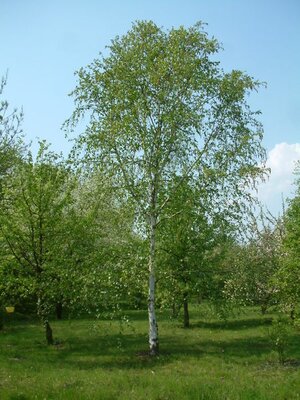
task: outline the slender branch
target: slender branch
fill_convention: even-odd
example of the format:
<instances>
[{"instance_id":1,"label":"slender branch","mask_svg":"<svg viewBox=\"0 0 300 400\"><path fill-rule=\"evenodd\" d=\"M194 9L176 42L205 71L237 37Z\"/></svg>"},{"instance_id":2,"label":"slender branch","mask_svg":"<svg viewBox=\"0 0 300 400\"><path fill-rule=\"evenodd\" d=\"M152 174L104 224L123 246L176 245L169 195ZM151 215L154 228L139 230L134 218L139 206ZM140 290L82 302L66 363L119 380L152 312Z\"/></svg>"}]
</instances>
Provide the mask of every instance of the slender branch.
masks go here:
<instances>
[{"instance_id":1,"label":"slender branch","mask_svg":"<svg viewBox=\"0 0 300 400\"><path fill-rule=\"evenodd\" d=\"M187 170L180 178L175 187L175 192L178 188L187 177L190 173L201 160L204 153L206 152L209 145L211 141L215 136L217 132L218 131L212 131L207 140L195 161L193 162ZM159 209L160 211L163 210L166 205L170 200L171 195L168 195L164 202L162 204ZM159 224L161 220L159 220L157 224Z\"/></svg>"},{"instance_id":2,"label":"slender branch","mask_svg":"<svg viewBox=\"0 0 300 400\"><path fill-rule=\"evenodd\" d=\"M116 146L113 146L113 149L117 158L118 163L122 173L124 180L129 191L131 195L138 204L138 199L136 194L134 190L133 191L134 185L133 183L130 183L130 180L126 171L123 165L122 159L118 150Z\"/></svg>"},{"instance_id":3,"label":"slender branch","mask_svg":"<svg viewBox=\"0 0 300 400\"><path fill-rule=\"evenodd\" d=\"M11 242L9 238L6 234L1 225L0 227L1 231L4 238L9 247L10 250L15 258L19 263L22 267L26 268L26 266L23 262L24 259L31 267L35 269L35 264L33 264L29 258L24 254L21 256L18 255L15 248ZM22 249L21 247L21 251L22 253Z\"/></svg>"}]
</instances>

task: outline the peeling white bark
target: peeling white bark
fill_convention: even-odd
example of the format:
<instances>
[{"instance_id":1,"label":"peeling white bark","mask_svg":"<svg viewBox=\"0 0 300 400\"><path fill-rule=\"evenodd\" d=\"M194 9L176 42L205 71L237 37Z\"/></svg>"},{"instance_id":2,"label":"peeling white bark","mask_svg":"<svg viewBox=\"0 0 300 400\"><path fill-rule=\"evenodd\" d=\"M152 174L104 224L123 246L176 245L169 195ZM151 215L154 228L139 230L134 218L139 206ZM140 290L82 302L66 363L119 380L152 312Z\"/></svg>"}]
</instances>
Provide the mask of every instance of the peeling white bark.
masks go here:
<instances>
[{"instance_id":1,"label":"peeling white bark","mask_svg":"<svg viewBox=\"0 0 300 400\"><path fill-rule=\"evenodd\" d=\"M156 236L155 232L156 228L156 219L153 215L150 218L150 243L149 266L149 290L148 307L149 329L149 337L150 355L157 355L159 350L158 333L158 327L156 318L155 307L155 260L156 240Z\"/></svg>"}]
</instances>

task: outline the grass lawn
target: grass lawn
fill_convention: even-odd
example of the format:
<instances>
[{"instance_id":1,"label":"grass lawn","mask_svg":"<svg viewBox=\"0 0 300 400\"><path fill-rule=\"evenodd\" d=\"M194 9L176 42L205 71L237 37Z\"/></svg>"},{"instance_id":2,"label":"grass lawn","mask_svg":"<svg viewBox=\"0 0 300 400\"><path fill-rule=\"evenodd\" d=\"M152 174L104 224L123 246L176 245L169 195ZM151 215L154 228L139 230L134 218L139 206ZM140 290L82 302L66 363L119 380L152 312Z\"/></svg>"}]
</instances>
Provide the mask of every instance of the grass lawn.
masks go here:
<instances>
[{"instance_id":1,"label":"grass lawn","mask_svg":"<svg viewBox=\"0 0 300 400\"><path fill-rule=\"evenodd\" d=\"M261 316L257 310L249 309L246 315L223 322L211 319L207 320L199 309L194 308L191 313L191 329L183 329L178 322L169 320L166 314L159 315L160 346L161 354L158 358L149 358L146 353L147 347L147 316L145 311L130 311L131 324L122 326L117 321L69 320L52 322L54 337L58 339L58 345L46 346L42 327L36 322L18 320L15 315L7 323L4 330L0 332L0 399L98 399L102 400L113 399L181 400L186 399L254 399L300 399L300 332L295 332L290 336L286 365L279 365L276 354L272 350L266 333L270 325L271 315Z\"/></svg>"}]
</instances>

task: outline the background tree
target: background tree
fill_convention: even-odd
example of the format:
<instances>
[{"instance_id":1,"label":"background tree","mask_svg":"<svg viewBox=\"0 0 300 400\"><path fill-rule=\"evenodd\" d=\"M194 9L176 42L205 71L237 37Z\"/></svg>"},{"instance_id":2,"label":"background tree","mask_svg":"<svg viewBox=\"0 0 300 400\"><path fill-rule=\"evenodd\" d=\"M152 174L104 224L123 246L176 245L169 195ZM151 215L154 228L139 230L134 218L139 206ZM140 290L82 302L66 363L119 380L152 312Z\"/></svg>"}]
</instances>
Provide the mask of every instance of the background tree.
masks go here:
<instances>
[{"instance_id":1,"label":"background tree","mask_svg":"<svg viewBox=\"0 0 300 400\"><path fill-rule=\"evenodd\" d=\"M70 295L69 307L72 312L88 312L98 316L110 314L110 317L122 311L125 302L128 302L132 292L132 275L138 276L136 264L139 258L136 247L140 240L137 234L133 233L134 214L132 208L125 198L116 197L111 189L113 184L110 180L103 176L101 170L96 169L91 173L81 175L76 189L73 193L74 201L66 221L70 234L63 254L68 253L68 258L64 262L69 265L67 279L71 280L72 289Z\"/></svg>"},{"instance_id":2,"label":"background tree","mask_svg":"<svg viewBox=\"0 0 300 400\"><path fill-rule=\"evenodd\" d=\"M208 204L205 206L205 193L198 192L196 182L192 183L186 180L177 188L178 177L171 184L168 189L170 200L165 208L165 212L171 216L172 211L175 217L164 219L158 230L158 263L159 267L158 280L160 295L173 309L175 316L183 305L183 327L190 327L188 305L192 298L213 298L216 293L213 287L214 281L218 268L218 259L221 249L227 241L229 236L229 226L224 215L214 215Z\"/></svg>"},{"instance_id":3,"label":"background tree","mask_svg":"<svg viewBox=\"0 0 300 400\"><path fill-rule=\"evenodd\" d=\"M114 39L108 49L108 55L96 60L86 68L78 71L78 84L73 93L76 107L72 116L66 124L71 130L83 116L89 117L88 127L78 140L78 149L85 151L86 159L107 166L107 173L115 176L122 188L135 203L136 212L149 242L149 297L148 302L150 355L158 354L158 334L155 310L156 248L157 228L161 220L163 209L170 199L164 188L175 173L181 176L178 186L189 176L193 176L214 200L216 212L228 207L236 213L245 199L249 199L248 189L264 171L260 166L266 155L261 146L262 128L256 118L258 113L250 110L246 100L248 93L259 88L260 83L244 73L235 70L229 73L224 73L215 57L220 49L218 42L210 38L200 22L188 29L181 27L166 32L152 22L137 22L126 35Z\"/></svg>"},{"instance_id":4,"label":"background tree","mask_svg":"<svg viewBox=\"0 0 300 400\"><path fill-rule=\"evenodd\" d=\"M282 251L281 264L280 268L276 276L275 282L279 291L278 296L281 304L285 310L289 312L293 320L299 315L298 311L300 300L300 162L298 162L298 166L296 169L296 173L298 178L296 181L296 194L294 198L289 201L287 210L285 215L284 222L285 233L281 250Z\"/></svg>"},{"instance_id":5,"label":"background tree","mask_svg":"<svg viewBox=\"0 0 300 400\"><path fill-rule=\"evenodd\" d=\"M225 283L225 292L228 299L243 305L260 305L263 315L270 306L276 304L276 297L277 289L274 282L274 278L280 266L281 246L284 233L282 218L275 218L267 211L261 210L260 214L256 218L253 214L249 222L246 237L244 242L236 242L228 249L227 256L227 262L229 273Z\"/></svg>"},{"instance_id":6,"label":"background tree","mask_svg":"<svg viewBox=\"0 0 300 400\"><path fill-rule=\"evenodd\" d=\"M33 296L36 300L38 314L46 329L46 338L49 345L53 343L52 331L49 322L49 315L53 306L56 302L56 290L60 283L60 272L63 268L63 264L59 262L61 243L65 233L62 222L65 210L70 200L70 187L68 180L68 173L63 164L55 154L49 152L45 144L41 143L36 162L33 161L31 155L17 165L14 172L6 182L3 193L3 198L1 203L0 220L1 233L5 243L7 268L5 272L6 277L14 276L16 285L5 291L8 297L16 297L20 292L25 296ZM3 284L8 283L10 279L6 279Z\"/></svg>"},{"instance_id":7,"label":"background tree","mask_svg":"<svg viewBox=\"0 0 300 400\"><path fill-rule=\"evenodd\" d=\"M7 75L1 78L0 87L0 198L2 195L2 191L5 177L10 173L11 173L16 163L20 160L25 149L26 148L24 144L21 125L23 117L22 111L19 112L17 109L11 110L7 101L3 98L3 94L7 81ZM0 310L0 329L3 324L2 310ZM0 236L0 250L3 255L3 244ZM3 262L0 268L0 276L4 267ZM5 305L0 302L1 309Z\"/></svg>"}]
</instances>

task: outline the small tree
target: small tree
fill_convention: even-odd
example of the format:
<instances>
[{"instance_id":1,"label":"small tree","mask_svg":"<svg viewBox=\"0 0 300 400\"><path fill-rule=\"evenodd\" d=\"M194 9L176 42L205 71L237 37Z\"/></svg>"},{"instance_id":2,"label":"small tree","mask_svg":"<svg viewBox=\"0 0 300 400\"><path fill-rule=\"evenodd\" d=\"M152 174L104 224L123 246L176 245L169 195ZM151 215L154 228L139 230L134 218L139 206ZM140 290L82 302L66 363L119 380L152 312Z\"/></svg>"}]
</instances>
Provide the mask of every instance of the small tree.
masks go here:
<instances>
[{"instance_id":1,"label":"small tree","mask_svg":"<svg viewBox=\"0 0 300 400\"><path fill-rule=\"evenodd\" d=\"M277 354L279 363L282 365L287 361L287 352L289 343L289 339L291 331L290 327L286 318L281 317L283 316L279 316L274 320L272 321L272 325L268 332L268 337L273 349Z\"/></svg>"},{"instance_id":2,"label":"small tree","mask_svg":"<svg viewBox=\"0 0 300 400\"><path fill-rule=\"evenodd\" d=\"M78 148L85 151L86 161L96 162L106 166L108 173L114 175L122 188L135 203L137 217L149 242L149 291L148 306L150 355L158 354L158 330L155 309L155 291L157 252L157 229L169 197L164 188L175 173L181 176L178 186L189 176L193 176L212 198L219 200L215 205L216 210L230 207L233 212L239 208L238 200L249 198L248 189L263 172L260 163L264 161L265 153L261 146L262 126L256 119L258 113L251 111L246 101L247 93L257 89L261 84L242 72L236 70L225 74L215 59L220 47L216 39L210 38L203 28L203 24L199 23L187 29L183 27L174 28L166 32L152 22L137 22L127 34L112 41L107 57L101 57L85 68L78 71L78 84L72 94L76 105L75 111L66 124L71 130L83 116L89 116L88 127L78 140Z\"/></svg>"}]
</instances>

